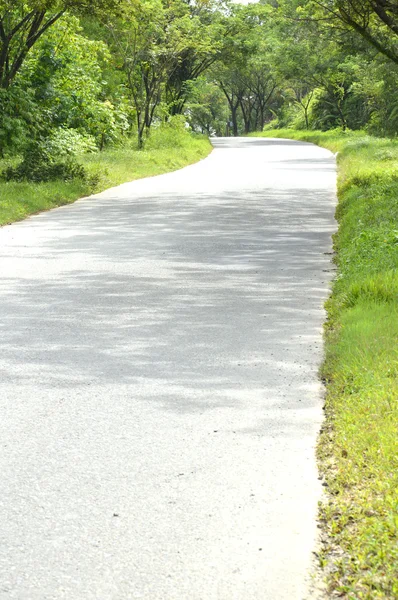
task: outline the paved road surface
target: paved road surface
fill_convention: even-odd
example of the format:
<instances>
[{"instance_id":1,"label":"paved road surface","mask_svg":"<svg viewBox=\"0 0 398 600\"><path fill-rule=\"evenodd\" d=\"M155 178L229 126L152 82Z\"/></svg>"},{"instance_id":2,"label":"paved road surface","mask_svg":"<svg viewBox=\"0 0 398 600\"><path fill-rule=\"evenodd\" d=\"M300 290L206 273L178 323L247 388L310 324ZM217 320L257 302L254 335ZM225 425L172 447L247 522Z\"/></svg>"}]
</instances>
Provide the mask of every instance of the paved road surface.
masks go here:
<instances>
[{"instance_id":1,"label":"paved road surface","mask_svg":"<svg viewBox=\"0 0 398 600\"><path fill-rule=\"evenodd\" d=\"M317 370L322 354L321 328L331 271L330 256L335 193L335 167L333 155L312 145L281 140L217 139L211 157L179 172L129 184L0 230L0 405L0 480L0 598L24 600L301 600L308 597L308 576L316 531L315 514L320 491L313 451L323 412Z\"/></svg>"}]
</instances>

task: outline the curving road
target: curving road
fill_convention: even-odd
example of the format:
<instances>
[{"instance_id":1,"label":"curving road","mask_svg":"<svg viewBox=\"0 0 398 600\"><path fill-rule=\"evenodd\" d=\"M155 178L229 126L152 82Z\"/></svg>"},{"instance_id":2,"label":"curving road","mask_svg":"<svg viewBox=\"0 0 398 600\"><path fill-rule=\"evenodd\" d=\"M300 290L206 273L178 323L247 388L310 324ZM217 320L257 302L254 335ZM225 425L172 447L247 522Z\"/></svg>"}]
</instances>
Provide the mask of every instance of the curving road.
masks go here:
<instances>
[{"instance_id":1,"label":"curving road","mask_svg":"<svg viewBox=\"0 0 398 600\"><path fill-rule=\"evenodd\" d=\"M316 375L322 354L323 305L332 273L330 257L335 197L335 160L329 152L309 144L278 139L214 139L215 150L206 160L177 172L124 185L0 230L0 441L0 599L5 600L302 600L312 597L309 575L316 536L316 512L320 491L313 451L322 418L322 390Z\"/></svg>"}]
</instances>

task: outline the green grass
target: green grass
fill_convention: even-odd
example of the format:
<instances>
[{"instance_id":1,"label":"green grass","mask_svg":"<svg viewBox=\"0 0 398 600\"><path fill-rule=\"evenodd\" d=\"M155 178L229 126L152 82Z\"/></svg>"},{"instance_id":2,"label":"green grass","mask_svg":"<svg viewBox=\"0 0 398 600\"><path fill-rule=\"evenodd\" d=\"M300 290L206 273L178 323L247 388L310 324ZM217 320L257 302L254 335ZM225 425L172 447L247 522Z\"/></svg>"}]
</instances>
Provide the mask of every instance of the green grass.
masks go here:
<instances>
[{"instance_id":1,"label":"green grass","mask_svg":"<svg viewBox=\"0 0 398 600\"><path fill-rule=\"evenodd\" d=\"M175 131L156 131L148 142L145 150L138 151L133 145L105 150L104 152L84 155L79 160L91 175L95 175L98 182L95 187L80 180L69 182L59 180L47 183L7 182L0 181L0 225L4 225L24 218L32 214L70 203L83 196L129 181L144 177L157 175L178 169L195 162L207 156L211 150L211 146L207 138L191 135L187 132ZM0 172L9 164L2 160L0 164Z\"/></svg>"},{"instance_id":2,"label":"green grass","mask_svg":"<svg viewBox=\"0 0 398 600\"><path fill-rule=\"evenodd\" d=\"M327 484L327 500L322 504L320 515L324 533L321 562L326 569L330 594L352 600L398 599L398 141L370 137L362 133L279 131L267 132L260 135L298 139L313 142L338 152L339 177L338 184L339 202L336 214L339 226L334 242L338 272L330 298L327 303L328 319L326 326L326 358L321 372L327 386L326 419L319 445L320 466Z\"/></svg>"}]
</instances>

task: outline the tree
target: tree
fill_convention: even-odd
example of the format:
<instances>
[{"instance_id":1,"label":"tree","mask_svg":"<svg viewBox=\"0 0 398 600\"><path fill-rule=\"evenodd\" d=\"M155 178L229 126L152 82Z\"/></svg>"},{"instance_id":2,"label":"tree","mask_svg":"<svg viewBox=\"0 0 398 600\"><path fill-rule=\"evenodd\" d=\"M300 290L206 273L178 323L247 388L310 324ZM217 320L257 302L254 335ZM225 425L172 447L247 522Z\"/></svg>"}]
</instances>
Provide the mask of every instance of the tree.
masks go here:
<instances>
[{"instance_id":1,"label":"tree","mask_svg":"<svg viewBox=\"0 0 398 600\"><path fill-rule=\"evenodd\" d=\"M143 146L145 133L148 133L154 118L155 112L161 101L165 86L176 65L176 58L185 46L187 42L181 30L183 26L180 16L171 3L167 8L160 0L149 0L130 7L124 17L108 24L108 28L111 35L111 46L116 58L116 63L125 76L125 85L136 113L138 145Z\"/></svg>"},{"instance_id":2,"label":"tree","mask_svg":"<svg viewBox=\"0 0 398 600\"><path fill-rule=\"evenodd\" d=\"M223 92L228 103L230 113L230 117L232 125L232 132L235 137L239 135L238 124L238 110L241 105L241 103L245 90L243 83L237 71L233 69L224 69L219 75L217 82Z\"/></svg>"},{"instance_id":3,"label":"tree","mask_svg":"<svg viewBox=\"0 0 398 600\"><path fill-rule=\"evenodd\" d=\"M225 98L219 87L213 82L207 81L204 76L189 84L189 100L186 105L185 114L193 130L204 134L221 136L225 134L225 129L228 118L228 109L226 105Z\"/></svg>"},{"instance_id":4,"label":"tree","mask_svg":"<svg viewBox=\"0 0 398 600\"><path fill-rule=\"evenodd\" d=\"M175 57L175 67L170 73L166 86L166 101L171 115L182 113L189 96L190 83L196 80L212 66L221 57L227 39L231 39L236 34L236 24L231 17L228 6L225 0L193 0L189 2L183 2L180 6L184 7L182 11L184 15L184 27L182 31L186 41L185 46L180 46L180 50Z\"/></svg>"},{"instance_id":5,"label":"tree","mask_svg":"<svg viewBox=\"0 0 398 600\"><path fill-rule=\"evenodd\" d=\"M341 25L347 26L358 34L381 53L398 65L398 48L397 44L398 28L398 0L310 0L298 5L299 10L305 8L307 12L301 14L317 20L322 19L333 26L341 29Z\"/></svg>"},{"instance_id":6,"label":"tree","mask_svg":"<svg viewBox=\"0 0 398 600\"><path fill-rule=\"evenodd\" d=\"M276 87L275 83L272 79L269 59L270 49L263 43L264 31L264 25L269 15L269 7L260 5L245 6L237 6L231 13L231 18L235 31L234 36L229 36L224 45L223 51L213 70L212 79L217 82L224 94L229 107L233 135L237 136L239 132L239 117L241 114L243 121L243 128L246 134L257 127L263 127L265 121L266 109Z\"/></svg>"},{"instance_id":7,"label":"tree","mask_svg":"<svg viewBox=\"0 0 398 600\"><path fill-rule=\"evenodd\" d=\"M249 61L244 78L248 92L243 97L241 101L241 107L245 125L245 133L255 130L262 131L266 121L267 115L271 114L270 110L278 84L277 81L277 75L270 63L267 51L261 45L258 51Z\"/></svg>"},{"instance_id":8,"label":"tree","mask_svg":"<svg viewBox=\"0 0 398 600\"><path fill-rule=\"evenodd\" d=\"M45 32L49 29L68 11L80 14L93 12L100 14L114 9L120 0L32 0L21 2L13 0L0 0L0 88L7 89L11 86L33 46L38 42Z\"/></svg>"}]
</instances>

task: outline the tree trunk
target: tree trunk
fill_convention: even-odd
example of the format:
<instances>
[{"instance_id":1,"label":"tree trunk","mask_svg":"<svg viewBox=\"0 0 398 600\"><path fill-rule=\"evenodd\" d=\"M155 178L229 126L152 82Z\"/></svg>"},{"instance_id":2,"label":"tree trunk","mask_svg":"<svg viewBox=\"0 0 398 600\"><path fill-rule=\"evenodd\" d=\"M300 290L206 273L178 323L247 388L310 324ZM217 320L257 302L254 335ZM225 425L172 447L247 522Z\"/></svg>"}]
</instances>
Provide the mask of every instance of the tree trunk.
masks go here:
<instances>
[{"instance_id":1,"label":"tree trunk","mask_svg":"<svg viewBox=\"0 0 398 600\"><path fill-rule=\"evenodd\" d=\"M236 137L238 136L238 132L237 113L237 105L233 106L231 106L231 116L233 128L232 126L233 133L233 136Z\"/></svg>"},{"instance_id":2,"label":"tree trunk","mask_svg":"<svg viewBox=\"0 0 398 600\"><path fill-rule=\"evenodd\" d=\"M247 134L250 132L250 112L245 110L245 109L242 102L240 102L240 105L244 123L244 133Z\"/></svg>"},{"instance_id":3,"label":"tree trunk","mask_svg":"<svg viewBox=\"0 0 398 600\"><path fill-rule=\"evenodd\" d=\"M141 113L137 110L137 136L138 148L141 149L143 148L143 136L145 125L141 117Z\"/></svg>"},{"instance_id":4,"label":"tree trunk","mask_svg":"<svg viewBox=\"0 0 398 600\"><path fill-rule=\"evenodd\" d=\"M8 32L4 29L2 20L0 23L0 88L9 89L23 65L28 54L31 49L45 32L57 22L65 12L65 8L50 16L45 22L45 18L48 13L48 8L42 9L35 9L27 14ZM16 37L25 25L29 25L21 40ZM11 62L11 57L14 46L17 50Z\"/></svg>"}]
</instances>

